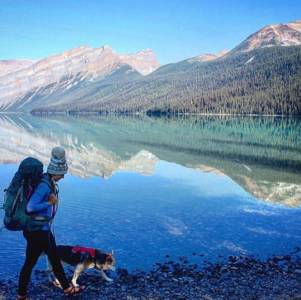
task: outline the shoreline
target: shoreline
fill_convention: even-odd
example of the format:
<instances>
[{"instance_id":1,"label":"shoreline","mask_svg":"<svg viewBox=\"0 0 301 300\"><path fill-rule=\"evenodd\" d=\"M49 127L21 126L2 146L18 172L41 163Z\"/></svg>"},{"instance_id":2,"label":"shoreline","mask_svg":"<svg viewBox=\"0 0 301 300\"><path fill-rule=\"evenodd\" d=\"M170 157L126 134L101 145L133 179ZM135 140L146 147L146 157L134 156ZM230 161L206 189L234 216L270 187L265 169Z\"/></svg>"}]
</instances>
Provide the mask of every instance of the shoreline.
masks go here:
<instances>
[{"instance_id":1,"label":"shoreline","mask_svg":"<svg viewBox=\"0 0 301 300\"><path fill-rule=\"evenodd\" d=\"M119 269L110 275L115 279L112 283L105 282L96 271L86 272L79 277L78 283L86 286L85 292L74 298L79 299L116 299L120 300L149 299L175 300L194 299L215 300L226 299L236 300L241 299L285 299L301 299L301 248L297 246L292 253L284 255L274 255L265 260L261 260L252 256L230 256L222 262L204 262L203 267L190 263L186 257L182 257L175 261L170 259L167 254L165 261L154 265L153 269L149 271L137 271L129 272L125 269ZM48 272L43 270L35 270L33 274L29 292L30 299L65 299L60 289L54 287L48 280ZM10 300L16 298L17 275L14 280L0 280L0 299ZM68 277L72 276L72 271L67 271ZM203 255L194 253L193 255L201 256Z\"/></svg>"},{"instance_id":2,"label":"shoreline","mask_svg":"<svg viewBox=\"0 0 301 300\"><path fill-rule=\"evenodd\" d=\"M272 114L258 114L236 113L168 113L164 112L160 113L136 112L129 113L125 112L124 113L120 112L109 112L79 111L74 112L62 111L55 112L49 111L47 112L29 112L29 114L38 116L43 115L52 115L81 116L89 115L104 116L137 116L160 117L181 117L186 116L184 117L195 116L217 116L224 117L229 116L252 117L267 117L288 118L300 118L301 115L294 115Z\"/></svg>"},{"instance_id":3,"label":"shoreline","mask_svg":"<svg viewBox=\"0 0 301 300\"><path fill-rule=\"evenodd\" d=\"M110 112L88 111L43 111L39 112L23 111L0 111L0 115L20 115L45 116L50 116L55 115L62 116L136 116L159 117L188 117L193 116L197 117L206 116L229 117L263 117L286 118L301 118L301 114L292 114L288 115L282 114L267 114L245 113L179 113L173 113L163 112L159 113L143 112Z\"/></svg>"}]
</instances>

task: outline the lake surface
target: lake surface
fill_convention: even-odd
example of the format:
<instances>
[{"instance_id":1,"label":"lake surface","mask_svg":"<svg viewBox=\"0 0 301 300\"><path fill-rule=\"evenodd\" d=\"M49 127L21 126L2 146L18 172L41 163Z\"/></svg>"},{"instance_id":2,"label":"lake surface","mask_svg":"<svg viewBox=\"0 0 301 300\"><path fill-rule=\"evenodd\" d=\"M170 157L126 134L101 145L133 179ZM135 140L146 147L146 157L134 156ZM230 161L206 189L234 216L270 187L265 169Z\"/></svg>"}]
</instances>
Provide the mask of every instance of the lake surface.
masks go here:
<instances>
[{"instance_id":1,"label":"lake surface","mask_svg":"<svg viewBox=\"0 0 301 300\"><path fill-rule=\"evenodd\" d=\"M47 165L52 147L60 145L66 148L70 172L60 184L60 207L54 223L54 229L58 244L80 245L115 251L118 267L149 270L155 262L162 261L168 254L173 258L187 256L199 261L203 259L216 260L220 256L245 254L259 256L263 258L275 253L279 254L288 253L301 244L301 120L296 118L208 117L186 118L110 117L37 117L26 115L0 115L0 182L1 198L21 160L27 156L37 157ZM0 234L0 279L11 277L18 273L24 260L25 242L21 234L3 230ZM40 259L38 268L44 268L44 259ZM1 221L4 213L1 209L0 215ZM202 258L192 253L203 254Z\"/></svg>"}]
</instances>

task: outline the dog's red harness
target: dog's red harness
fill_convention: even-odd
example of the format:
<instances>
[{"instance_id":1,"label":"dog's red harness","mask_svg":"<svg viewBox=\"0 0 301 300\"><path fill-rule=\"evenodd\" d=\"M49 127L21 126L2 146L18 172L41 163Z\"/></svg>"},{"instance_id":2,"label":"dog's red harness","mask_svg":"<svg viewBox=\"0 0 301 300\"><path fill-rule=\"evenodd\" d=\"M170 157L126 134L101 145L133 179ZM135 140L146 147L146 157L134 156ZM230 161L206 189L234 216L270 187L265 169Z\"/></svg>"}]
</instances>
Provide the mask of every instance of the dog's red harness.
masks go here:
<instances>
[{"instance_id":1,"label":"dog's red harness","mask_svg":"<svg viewBox=\"0 0 301 300\"><path fill-rule=\"evenodd\" d=\"M96 252L95 249L91 248L82 247L78 246L76 246L72 248L72 252L77 253L87 253L91 255L91 257L95 258L96 254L94 253Z\"/></svg>"}]
</instances>

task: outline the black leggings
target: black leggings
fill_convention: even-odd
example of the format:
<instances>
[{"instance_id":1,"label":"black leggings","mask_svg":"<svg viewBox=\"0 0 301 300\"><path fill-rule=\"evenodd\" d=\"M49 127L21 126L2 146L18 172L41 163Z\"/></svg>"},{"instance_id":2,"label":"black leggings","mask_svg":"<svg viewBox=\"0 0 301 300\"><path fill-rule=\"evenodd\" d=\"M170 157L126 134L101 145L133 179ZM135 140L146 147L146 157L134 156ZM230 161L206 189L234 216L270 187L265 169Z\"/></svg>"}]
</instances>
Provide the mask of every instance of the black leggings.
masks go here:
<instances>
[{"instance_id":1,"label":"black leggings","mask_svg":"<svg viewBox=\"0 0 301 300\"><path fill-rule=\"evenodd\" d=\"M19 295L26 295L27 291L28 284L31 276L32 270L41 254L44 252L46 253L49 259L52 266L53 271L56 277L59 281L64 290L69 287L69 283L67 279L63 268L60 260L57 254L56 249L56 244L55 239L51 231L32 231L32 232L24 230L23 234L27 241L26 253L26 257L25 262L21 270L19 278L19 286L18 291Z\"/></svg>"}]
</instances>

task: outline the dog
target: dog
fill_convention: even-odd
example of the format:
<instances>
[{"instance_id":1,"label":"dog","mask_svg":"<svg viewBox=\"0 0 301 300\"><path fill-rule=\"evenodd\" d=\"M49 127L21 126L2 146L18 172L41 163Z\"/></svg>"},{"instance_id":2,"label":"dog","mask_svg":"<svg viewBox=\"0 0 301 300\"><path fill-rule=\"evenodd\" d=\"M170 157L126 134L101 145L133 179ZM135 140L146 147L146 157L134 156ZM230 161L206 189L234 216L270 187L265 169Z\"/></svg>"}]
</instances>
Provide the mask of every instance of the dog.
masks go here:
<instances>
[{"instance_id":1,"label":"dog","mask_svg":"<svg viewBox=\"0 0 301 300\"><path fill-rule=\"evenodd\" d=\"M114 281L106 275L104 271L109 270L114 271L116 270L115 266L116 262L113 251L110 253L106 253L98 249L77 246L57 245L57 253L60 258L61 262L75 267L73 276L72 281L73 286L78 287L77 280L81 273L87 269L91 269L93 268L100 271L100 273L103 279L109 282ZM61 287L59 282L53 274L54 278L50 278L55 286ZM50 263L48 259L48 270L52 273L52 268Z\"/></svg>"}]
</instances>

